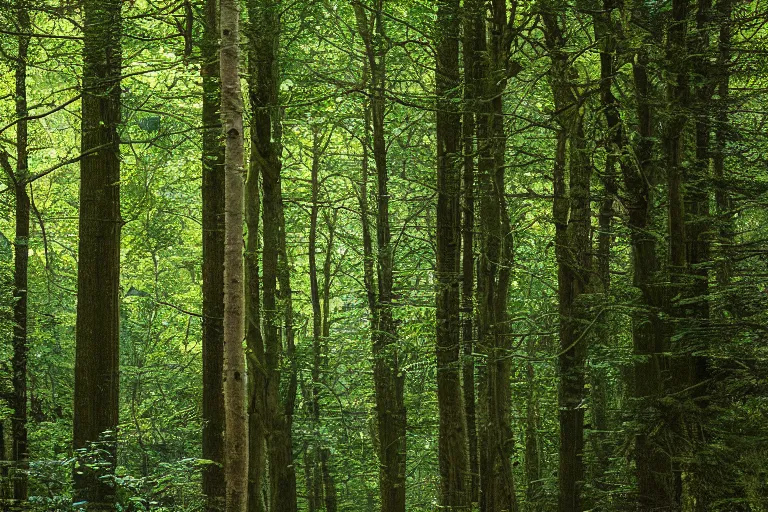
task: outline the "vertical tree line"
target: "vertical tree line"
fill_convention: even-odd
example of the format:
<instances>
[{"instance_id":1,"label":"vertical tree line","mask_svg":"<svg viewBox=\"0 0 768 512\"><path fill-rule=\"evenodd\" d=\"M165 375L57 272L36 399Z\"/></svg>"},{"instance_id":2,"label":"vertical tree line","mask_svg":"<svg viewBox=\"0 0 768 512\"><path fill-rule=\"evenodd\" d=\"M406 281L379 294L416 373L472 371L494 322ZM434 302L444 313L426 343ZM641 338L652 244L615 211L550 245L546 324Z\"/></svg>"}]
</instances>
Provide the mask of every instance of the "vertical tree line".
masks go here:
<instances>
[{"instance_id":1,"label":"vertical tree line","mask_svg":"<svg viewBox=\"0 0 768 512\"><path fill-rule=\"evenodd\" d=\"M207 466L203 473L203 491L207 498L207 511L214 512L224 510L226 489L223 470L224 456L224 409L223 380L224 256L224 147L221 143L221 120L220 115L221 89L219 65L219 46L218 1L207 0L202 4L201 71L203 84L201 121L203 126L202 143L202 248L203 256L202 279L203 283L202 296L202 354L203 364L202 375L203 395L202 413L203 419L202 444L202 457L215 463Z\"/></svg>"},{"instance_id":2,"label":"vertical tree line","mask_svg":"<svg viewBox=\"0 0 768 512\"><path fill-rule=\"evenodd\" d=\"M352 0L344 2L199 0L154 5L110 0L51 6L16 0L0 8L0 67L0 160L0 331L9 341L0 347L0 438L0 504L9 509L131 510L136 507L240 512L478 510L482 512L622 510L762 510L766 505L764 465L768 462L765 422L766 219L764 5L726 0L666 0L657 4L595 0L569 4L552 0Z\"/></svg>"},{"instance_id":3,"label":"vertical tree line","mask_svg":"<svg viewBox=\"0 0 768 512\"><path fill-rule=\"evenodd\" d=\"M83 157L80 164L79 244L78 255L77 310L74 409L74 448L79 452L74 474L75 502L87 502L89 510L113 510L116 497L115 486L108 476L115 471L119 417L120 263L120 235L123 222L120 210L120 142L118 127L121 117L121 85L122 63L121 40L122 26L121 13L122 1L88 1L83 4L85 18L83 47L82 118L81 136Z\"/></svg>"}]
</instances>

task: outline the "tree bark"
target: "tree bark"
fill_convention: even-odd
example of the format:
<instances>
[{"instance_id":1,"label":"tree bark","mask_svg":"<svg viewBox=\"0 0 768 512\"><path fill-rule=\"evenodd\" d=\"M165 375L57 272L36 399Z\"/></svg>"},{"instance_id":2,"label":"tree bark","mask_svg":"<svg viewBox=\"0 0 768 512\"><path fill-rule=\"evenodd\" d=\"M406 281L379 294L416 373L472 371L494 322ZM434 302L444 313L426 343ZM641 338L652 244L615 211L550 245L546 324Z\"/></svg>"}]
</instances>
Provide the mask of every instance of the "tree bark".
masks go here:
<instances>
[{"instance_id":1,"label":"tree bark","mask_svg":"<svg viewBox=\"0 0 768 512\"><path fill-rule=\"evenodd\" d=\"M259 139L257 130L252 127L250 131L250 158L248 175L246 181L246 202L245 211L247 231L245 263L246 287L246 336L248 371L248 390L249 458L248 512L264 512L268 509L263 492L266 483L267 437L268 427L266 385L267 381L266 358L262 328L259 263L259 254L261 250L259 229L261 212L260 179ZM251 22L247 25L248 47L248 69L251 77L258 76L259 68L254 52L254 43L259 34L254 33L255 23ZM255 119L258 106L257 97L250 90L249 103L252 115ZM253 20L253 5L248 3L249 17Z\"/></svg>"},{"instance_id":2,"label":"tree bark","mask_svg":"<svg viewBox=\"0 0 768 512\"><path fill-rule=\"evenodd\" d=\"M314 453L312 499L311 505L319 510L321 502L325 507L326 512L335 512L337 507L335 485L333 478L328 467L330 452L322 440L321 425L321 407L320 403L327 357L327 341L330 334L330 295L331 263L334 239L334 227L329 219L327 223L329 231L323 267L323 285L321 290L318 274L317 251L318 220L320 208L320 187L319 172L322 155L330 137L323 143L319 128L315 128L313 136L311 175L311 197L309 255L309 270L311 298L313 313L312 319L313 329L312 347L313 351L311 403L311 417L314 424Z\"/></svg>"},{"instance_id":3,"label":"tree bark","mask_svg":"<svg viewBox=\"0 0 768 512\"><path fill-rule=\"evenodd\" d=\"M652 185L655 168L652 154L654 133L651 106L651 93L648 75L648 58L645 48L637 50L633 65L633 76L638 118L638 141L635 150L637 165L628 165L621 167L629 199L627 204L632 252L633 284L641 293L640 305L632 320L633 352L638 358L634 366L633 394L637 402L639 427L635 437L635 454L637 481L637 510L662 510L672 505L674 486L669 454L662 447L658 438L651 433L653 423L658 420L656 413L664 388L664 376L667 370L669 346L667 328L660 315L664 307L664 291L658 281L659 263L656 248L656 238L652 231L651 212L654 191Z\"/></svg>"},{"instance_id":4,"label":"tree bark","mask_svg":"<svg viewBox=\"0 0 768 512\"><path fill-rule=\"evenodd\" d=\"M224 461L224 439L225 417L223 387L223 355L224 341L223 328L224 306L224 228L225 206L224 149L220 114L221 90L219 55L218 0L205 0L203 5L201 53L201 72L203 83L202 123L203 127L202 173L203 233L202 243L203 255L202 271L203 287L203 326L202 349L203 373L203 429L202 454L204 459L212 461L203 471L203 492L206 497L206 511L211 512L224 511L226 490L223 467Z\"/></svg>"},{"instance_id":5,"label":"tree bark","mask_svg":"<svg viewBox=\"0 0 768 512\"><path fill-rule=\"evenodd\" d=\"M245 262L246 298L246 334L248 381L248 435L249 441L248 512L264 512L266 508L262 492L265 475L266 449L265 442L266 438L265 353L261 327L260 283L259 270L259 253L260 249L259 230L261 209L259 183L259 171L254 155L256 146L253 140L254 131L251 130L251 157L248 174L245 185L245 214L247 230Z\"/></svg>"},{"instance_id":6,"label":"tree bark","mask_svg":"<svg viewBox=\"0 0 768 512\"><path fill-rule=\"evenodd\" d=\"M582 99L575 94L574 79L579 78L570 64L570 56L565 49L566 40L557 14L547 10L543 15L546 39L551 61L550 78L558 127L554 175L554 201L553 214L556 230L556 254L558 265L558 293L560 328L560 351L558 355L560 381L558 398L560 430L559 465L559 511L564 512L577 512L583 510L582 495L584 472L583 456L584 440L584 412L583 408L587 341L584 330L586 307L580 303L580 296L588 291L592 270L590 189L591 167L586 151L581 110Z\"/></svg>"},{"instance_id":7,"label":"tree bark","mask_svg":"<svg viewBox=\"0 0 768 512\"><path fill-rule=\"evenodd\" d=\"M476 412L475 371L475 331L474 327L475 309L474 297L475 291L475 252L474 242L475 220L475 181L477 146L477 136L476 115L478 111L479 92L483 89L479 80L482 76L482 54L485 44L483 5L482 0L466 0L464 5L463 38L464 90L463 140L464 164L462 179L463 195L462 230L462 276L461 307L463 316L461 340L464 358L462 363L463 383L463 396L467 429L471 501L476 504L479 500L479 466Z\"/></svg>"},{"instance_id":8,"label":"tree bark","mask_svg":"<svg viewBox=\"0 0 768 512\"><path fill-rule=\"evenodd\" d=\"M288 264L285 246L285 226L281 182L281 124L278 98L279 84L279 69L278 54L280 31L279 2L272 0L249 0L248 7L251 28L249 46L251 65L250 99L252 110L252 154L262 178L262 205L263 239L262 274L263 295L262 302L265 381L264 382L266 441L269 470L270 508L273 512L293 512L297 509L296 476L293 458L291 427L296 390L296 369L293 349L292 307ZM285 393L281 393L281 383L288 376ZM291 369L289 374L283 376L283 369L286 365ZM284 330L285 348L281 337L281 330Z\"/></svg>"},{"instance_id":9,"label":"tree bark","mask_svg":"<svg viewBox=\"0 0 768 512\"><path fill-rule=\"evenodd\" d=\"M718 286L727 287L731 284L733 262L732 247L734 242L735 230L733 219L733 200L727 185L728 174L726 170L725 160L729 138L729 116L730 70L732 35L732 13L733 9L732 0L719 0L716 5L719 27L718 54L715 69L718 97L715 128L715 142L712 156L713 162L713 176L715 184L715 203L718 220L718 241L720 248L716 268Z\"/></svg>"},{"instance_id":10,"label":"tree bark","mask_svg":"<svg viewBox=\"0 0 768 512\"><path fill-rule=\"evenodd\" d=\"M593 15L594 36L600 47L600 97L607 130L606 135L606 149L605 170L602 177L603 191L598 218L598 237L595 261L595 276L598 280L592 288L602 293L606 300L610 298L611 284L610 262L613 233L614 204L618 191L616 168L625 165L625 133L618 101L613 93L618 55L618 39L612 17L616 4L614 0L602 0L602 10ZM590 374L592 411L594 465L591 477L595 488L602 492L609 490L603 478L609 468L610 449L608 445L608 415L609 379L605 369L593 367ZM607 312L602 314L596 326L595 346L601 350L608 349L612 343L610 316Z\"/></svg>"},{"instance_id":11,"label":"tree bark","mask_svg":"<svg viewBox=\"0 0 768 512\"><path fill-rule=\"evenodd\" d=\"M322 363L325 370L328 365L328 346L330 335L330 298L331 292L333 252L335 247L336 211L331 215L325 215L328 237L323 268L323 289L322 293L323 305L323 317L322 330L323 346ZM323 446L320 451L320 460L324 491L326 512L337 512L338 506L338 501L335 480L330 468L330 448Z\"/></svg>"},{"instance_id":12,"label":"tree bark","mask_svg":"<svg viewBox=\"0 0 768 512\"><path fill-rule=\"evenodd\" d=\"M310 494L310 509L317 509L319 504L323 499L322 481L319 476L320 462L319 458L320 442L320 406L322 355L322 328L323 320L317 266L317 238L319 207L319 172L321 153L321 142L319 127L313 127L313 138L311 172L311 195L309 249L308 260L309 264L310 294L312 309L312 351L313 357L311 375L312 381L310 407L311 417L313 424L313 452L315 456L312 462L313 484Z\"/></svg>"},{"instance_id":13,"label":"tree bark","mask_svg":"<svg viewBox=\"0 0 768 512\"><path fill-rule=\"evenodd\" d=\"M83 56L82 149L80 193L78 271L74 416L74 447L79 454L74 474L75 502L87 502L87 510L114 510L115 490L110 478L99 478L115 472L119 407L119 338L120 230L123 222L120 213L120 163L118 125L120 121L121 89L121 1L85 0L83 6L85 15ZM101 469L94 469L93 462L99 461Z\"/></svg>"},{"instance_id":14,"label":"tree bark","mask_svg":"<svg viewBox=\"0 0 768 512\"><path fill-rule=\"evenodd\" d=\"M240 11L239 3L234 0L220 0L221 41L220 62L222 97L221 111L225 140L225 232L224 265L224 362L223 372L225 411L225 455L226 511L231 512L244 512L247 506L248 490L248 424L246 416L245 369L245 357L242 344L245 337L244 273L243 242L244 207L243 203L244 187L243 181L244 163L243 101L240 83L239 19Z\"/></svg>"},{"instance_id":15,"label":"tree bark","mask_svg":"<svg viewBox=\"0 0 768 512\"><path fill-rule=\"evenodd\" d=\"M359 0L353 0L358 32L363 41L370 78L368 85L369 90L374 159L377 179L376 198L377 202L376 221L376 269L378 277L375 297L372 332L374 364L374 379L379 443L381 512L405 512L406 414L404 399L404 376L400 370L397 328L393 316L392 296L394 255L390 230L389 194L388 190L389 180L385 134L386 37L383 8L383 0L375 0L370 8L371 16L370 21L366 9ZM368 27L375 31L375 38Z\"/></svg>"},{"instance_id":16,"label":"tree bark","mask_svg":"<svg viewBox=\"0 0 768 512\"><path fill-rule=\"evenodd\" d=\"M14 297L13 315L14 319L13 340L13 382L12 457L16 469L13 481L14 490L13 495L16 505L23 506L28 496L27 481L28 452L27 441L27 368L28 342L27 334L28 316L28 274L30 223L30 201L27 192L28 162L27 79L27 64L31 25L28 9L25 0L19 0L17 4L18 28L20 34L18 38L18 50L15 74L15 84L17 128L16 139L17 164L14 178L15 196Z\"/></svg>"},{"instance_id":17,"label":"tree bark","mask_svg":"<svg viewBox=\"0 0 768 512\"><path fill-rule=\"evenodd\" d=\"M488 41L487 56L479 80L483 88L477 116L479 221L480 231L480 253L477 274L478 346L487 356L487 362L481 376L480 453L480 509L484 512L518 511L518 507L511 459L514 445L510 420L510 398L511 360L507 355L510 345L507 311L513 249L512 231L507 207L505 177L506 134L504 127L503 96L508 80L519 71L519 66L510 60L509 52L514 37L515 3L509 14L505 0L492 0L491 6L490 37ZM486 37L485 24L475 23L477 41Z\"/></svg>"},{"instance_id":18,"label":"tree bark","mask_svg":"<svg viewBox=\"0 0 768 512\"><path fill-rule=\"evenodd\" d=\"M471 484L466 420L461 380L460 342L461 208L461 118L456 97L460 90L459 59L459 0L443 0L438 3L436 34L436 85L437 107L436 123L437 147L437 251L436 274L437 282L436 317L437 395L439 414L439 444L440 500L441 507L450 511L470 510L471 506Z\"/></svg>"}]
</instances>

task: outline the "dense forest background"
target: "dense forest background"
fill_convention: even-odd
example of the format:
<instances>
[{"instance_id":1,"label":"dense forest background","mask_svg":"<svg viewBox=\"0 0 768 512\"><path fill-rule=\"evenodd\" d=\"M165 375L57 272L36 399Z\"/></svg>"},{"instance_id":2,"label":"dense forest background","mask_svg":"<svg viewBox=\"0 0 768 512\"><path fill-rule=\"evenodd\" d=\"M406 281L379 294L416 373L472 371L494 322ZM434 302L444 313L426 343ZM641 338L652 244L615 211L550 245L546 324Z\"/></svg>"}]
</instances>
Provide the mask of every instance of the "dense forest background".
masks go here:
<instances>
[{"instance_id":1,"label":"dense forest background","mask_svg":"<svg viewBox=\"0 0 768 512\"><path fill-rule=\"evenodd\" d=\"M0 502L5 510L326 511L767 511L768 498L768 4L755 0L0 0L0 461Z\"/></svg>"}]
</instances>

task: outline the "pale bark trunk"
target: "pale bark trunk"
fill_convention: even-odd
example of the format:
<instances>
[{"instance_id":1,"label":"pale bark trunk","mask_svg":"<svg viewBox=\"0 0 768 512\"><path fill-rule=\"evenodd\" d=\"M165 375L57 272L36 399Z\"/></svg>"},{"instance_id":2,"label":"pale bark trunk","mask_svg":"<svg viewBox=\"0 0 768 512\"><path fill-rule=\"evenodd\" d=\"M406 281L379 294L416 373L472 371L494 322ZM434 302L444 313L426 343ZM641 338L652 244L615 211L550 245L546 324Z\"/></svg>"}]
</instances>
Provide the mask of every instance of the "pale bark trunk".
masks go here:
<instances>
[{"instance_id":1,"label":"pale bark trunk","mask_svg":"<svg viewBox=\"0 0 768 512\"><path fill-rule=\"evenodd\" d=\"M234 0L220 0L221 38L220 64L222 93L222 122L226 139L225 148L225 246L224 279L224 393L226 414L225 429L225 456L226 508L227 512L245 512L247 504L248 472L248 426L245 407L245 358L242 346L245 334L244 275L243 248L243 194L244 150L243 127L243 104L239 71L239 3Z\"/></svg>"}]
</instances>

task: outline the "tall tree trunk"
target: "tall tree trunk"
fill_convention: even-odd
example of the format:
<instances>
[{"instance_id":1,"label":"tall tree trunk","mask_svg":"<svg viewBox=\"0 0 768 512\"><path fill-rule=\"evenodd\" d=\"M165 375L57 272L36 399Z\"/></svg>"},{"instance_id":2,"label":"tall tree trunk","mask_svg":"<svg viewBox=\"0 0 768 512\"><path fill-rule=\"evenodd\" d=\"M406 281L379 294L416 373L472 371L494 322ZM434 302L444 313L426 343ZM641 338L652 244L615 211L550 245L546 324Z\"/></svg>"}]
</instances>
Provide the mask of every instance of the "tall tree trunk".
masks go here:
<instances>
[{"instance_id":1,"label":"tall tree trunk","mask_svg":"<svg viewBox=\"0 0 768 512\"><path fill-rule=\"evenodd\" d=\"M685 189L685 139L690 103L690 89L689 82L690 60L688 56L688 0L673 0L670 20L667 27L666 61L668 81L666 94L669 116L662 139L667 176L667 190L669 238L669 253L668 268L670 283L666 299L666 311L670 319L670 327L674 333L679 333L683 310L679 304L679 299L688 295L686 279L689 246L687 236ZM676 392L686 388L691 378L690 359L679 339L671 348L671 389ZM674 462L674 507L682 507L683 489L684 455L679 445L675 445L671 451ZM680 439L686 436L680 429L684 424L678 418L672 418L666 425Z\"/></svg>"},{"instance_id":2,"label":"tall tree trunk","mask_svg":"<svg viewBox=\"0 0 768 512\"><path fill-rule=\"evenodd\" d=\"M718 241L720 248L716 266L718 286L723 287L729 286L732 278L732 247L734 242L733 201L727 186L728 173L726 171L725 160L729 135L729 116L730 70L732 35L732 13L733 9L732 0L719 0L716 5L719 27L718 54L715 69L718 96L715 131L715 142L712 156L713 162L713 176L715 184L715 203L718 220Z\"/></svg>"},{"instance_id":3,"label":"tall tree trunk","mask_svg":"<svg viewBox=\"0 0 768 512\"><path fill-rule=\"evenodd\" d=\"M218 0L204 0L202 22L203 29L201 47L203 91L202 119L203 127L202 173L203 233L202 243L203 255L203 326L202 349L203 373L203 429L202 454L204 459L216 462L205 466L203 473L203 492L206 497L206 511L211 512L224 511L226 488L223 470L225 417L223 387L223 373L224 262L224 210L225 206L224 149L220 116L221 90L219 55Z\"/></svg>"},{"instance_id":4,"label":"tall tree trunk","mask_svg":"<svg viewBox=\"0 0 768 512\"><path fill-rule=\"evenodd\" d=\"M598 281L592 289L599 290L608 301L611 284L610 261L613 232L614 202L618 191L616 167L624 165L625 133L618 102L613 93L613 86L616 76L616 65L618 44L615 27L612 20L612 14L616 6L614 0L602 0L603 10L594 14L593 21L595 39L600 47L600 97L607 130L605 170L602 177L603 192L598 219L598 232L597 253L595 259L595 275ZM593 435L593 450L595 455L594 470L591 477L594 481L595 488L601 491L607 491L604 477L608 469L610 452L606 433L608 429L607 404L609 393L608 387L609 381L605 370L594 366L591 370L591 387ZM611 338L608 313L604 313L599 320L596 328L595 345L604 350L610 346Z\"/></svg>"},{"instance_id":5,"label":"tall tree trunk","mask_svg":"<svg viewBox=\"0 0 768 512\"><path fill-rule=\"evenodd\" d=\"M263 261L262 272L263 298L262 302L265 381L264 382L266 441L269 471L270 499L271 510L275 512L293 512L297 509L296 477L293 457L291 427L297 382L295 360L293 353L292 307L288 264L285 246L285 226L281 182L281 124L278 98L279 84L279 69L278 54L280 30L280 3L274 0L249 0L248 9L251 28L249 46L251 65L250 99L252 110L252 154L262 178ZM290 367L286 391L281 393L284 363L287 357ZM281 337L281 327L284 331L285 349Z\"/></svg>"},{"instance_id":6,"label":"tall tree trunk","mask_svg":"<svg viewBox=\"0 0 768 512\"><path fill-rule=\"evenodd\" d=\"M248 424L246 414L245 369L245 358L242 346L245 335L244 275L243 242L244 207L243 203L244 187L243 183L244 163L243 104L239 69L240 59L239 42L240 6L236 0L221 0L220 7L221 37L220 65L222 94L221 114L225 137L225 228L224 269L224 363L223 371L225 408L225 455L226 511L231 512L246 512L248 492Z\"/></svg>"},{"instance_id":7,"label":"tall tree trunk","mask_svg":"<svg viewBox=\"0 0 768 512\"><path fill-rule=\"evenodd\" d=\"M28 264L30 225L30 202L27 192L28 163L27 78L27 64L31 25L28 8L24 0L19 0L17 4L18 26L19 34L15 79L17 129L16 138L17 164L14 180L16 208L15 214L14 275L14 319L13 342L13 409L12 430L13 440L12 459L15 465L13 500L22 507L28 496L26 471L28 463L27 432L27 357L28 351L27 328Z\"/></svg>"},{"instance_id":8,"label":"tall tree trunk","mask_svg":"<svg viewBox=\"0 0 768 512\"><path fill-rule=\"evenodd\" d=\"M651 227L651 209L653 202L653 183L655 167L652 154L654 133L651 106L652 99L648 74L649 59L645 48L639 48L633 63L633 76L638 118L638 141L634 151L637 156L637 165L623 165L622 172L628 196L627 208L632 250L633 284L641 293L641 301L632 320L633 351L637 359L634 365L633 395L637 401L639 427L634 439L637 482L637 510L662 510L672 505L674 485L669 454L662 446L658 437L652 434L652 426L658 419L652 411L656 410L664 390L664 377L668 363L666 353L669 347L667 328L660 315L664 305L664 291L658 281L659 262L656 250L656 239Z\"/></svg>"},{"instance_id":9,"label":"tall tree trunk","mask_svg":"<svg viewBox=\"0 0 768 512\"><path fill-rule=\"evenodd\" d=\"M311 197L309 247L308 261L309 265L310 295L312 310L312 350L311 385L309 405L312 424L313 437L311 450L313 457L308 461L306 471L312 481L307 484L309 497L309 511L314 512L323 498L322 481L319 474L320 424L320 405L322 354L322 309L317 268L317 237L319 206L319 181L320 151L321 143L319 127L313 126L312 160L311 167Z\"/></svg>"},{"instance_id":10,"label":"tall tree trunk","mask_svg":"<svg viewBox=\"0 0 768 512\"><path fill-rule=\"evenodd\" d=\"M311 418L314 424L314 455L312 471L312 482L310 507L320 508L322 504L327 512L337 512L337 501L335 483L329 468L330 451L323 443L321 429L321 410L320 401L324 378L323 374L327 365L327 344L330 333L330 296L331 266L333 252L335 225L326 214L326 222L328 229L328 238L322 272L323 277L322 290L318 279L317 252L317 241L320 193L319 167L324 148L330 141L330 134L324 145L318 128L313 135L311 178L312 193L310 219L309 260L311 299L313 311L313 361L312 365Z\"/></svg>"},{"instance_id":11,"label":"tall tree trunk","mask_svg":"<svg viewBox=\"0 0 768 512\"><path fill-rule=\"evenodd\" d=\"M261 167L259 137L258 131L252 126L250 133L250 157L249 168L246 184L245 211L247 231L245 262L246 288L246 335L248 370L248 383L249 461L248 512L265 512L268 508L263 496L266 478L267 447L266 442L269 425L267 406L266 386L268 377L266 369L266 355L261 323L260 277L259 270L261 198L259 181L261 176ZM248 47L248 70L251 77L258 76L260 71L255 52L254 42L259 35L255 33L256 25L253 21L254 7L252 2L247 5L251 22L247 25ZM259 106L257 97L252 89L249 93L249 103L254 120Z\"/></svg>"},{"instance_id":12,"label":"tall tree trunk","mask_svg":"<svg viewBox=\"0 0 768 512\"><path fill-rule=\"evenodd\" d=\"M323 302L322 345L322 361L323 369L327 369L328 363L328 345L330 334L330 301L332 274L332 265L335 239L336 213L335 210L333 216L325 215L328 236L323 267L323 283L322 298ZM320 461L326 512L337 512L338 502L335 481L329 465L330 453L330 447L322 446L320 450Z\"/></svg>"},{"instance_id":13,"label":"tall tree trunk","mask_svg":"<svg viewBox=\"0 0 768 512\"><path fill-rule=\"evenodd\" d=\"M114 510L115 490L110 478L99 478L115 472L119 407L119 386L120 230L123 222L120 213L120 163L118 125L120 121L121 91L121 1L84 0L84 19L82 123L82 150L80 191L78 273L73 442L80 455L74 473L75 502L87 502L88 510ZM99 458L100 465L92 464Z\"/></svg>"},{"instance_id":14,"label":"tall tree trunk","mask_svg":"<svg viewBox=\"0 0 768 512\"><path fill-rule=\"evenodd\" d=\"M566 40L557 14L549 10L543 14L546 39L551 61L550 78L557 117L558 128L554 175L554 205L553 214L556 230L556 254L558 265L558 292L560 327L560 350L558 357L560 379L558 400L560 429L559 466L559 511L564 512L577 512L583 510L582 495L584 474L583 455L584 411L582 404L584 397L584 368L587 351L585 305L581 304L580 296L588 290L592 269L590 190L591 166L586 151L581 110L581 100L574 92L574 71L570 64L570 56L565 49Z\"/></svg>"},{"instance_id":15,"label":"tall tree trunk","mask_svg":"<svg viewBox=\"0 0 768 512\"><path fill-rule=\"evenodd\" d=\"M287 383L285 391L281 395L281 402L282 410L285 420L282 426L280 441L278 445L280 457L287 466L282 470L286 476L283 480L286 484L280 492L281 496L290 501L289 507L296 507L296 479L293 459L292 436L292 430L298 382L298 368L295 353L295 333L293 325L293 312L292 291L290 277L290 266L287 251L285 213L281 185L281 180L278 179L279 202L277 203L278 209L278 247L279 251L278 266L279 301L282 307L283 317L282 327L284 335L284 360L280 366L287 369Z\"/></svg>"},{"instance_id":16,"label":"tall tree trunk","mask_svg":"<svg viewBox=\"0 0 768 512\"><path fill-rule=\"evenodd\" d=\"M694 158L690 165L683 165L684 213L686 239L686 275L683 296L688 304L681 310L682 318L679 323L682 333L678 337L680 348L679 357L683 359L688 374L685 383L684 399L692 400L700 416L686 421L685 432L688 442L685 467L685 486L684 509L692 511L702 511L713 498L708 492L705 474L707 464L703 464L699 453L705 440L707 397L706 381L709 375L708 350L710 345L709 324L710 313L709 280L711 214L710 209L711 118L713 96L716 82L713 78L714 67L710 63L711 51L710 34L713 30L711 0L698 0L695 16L696 28L691 39L690 59L692 76L700 78L694 83L691 113L694 117L693 128L695 145Z\"/></svg>"},{"instance_id":17,"label":"tall tree trunk","mask_svg":"<svg viewBox=\"0 0 768 512\"><path fill-rule=\"evenodd\" d=\"M261 329L260 283L259 274L259 257L260 245L259 241L260 209L259 171L254 154L256 146L253 140L254 131L251 129L251 157L248 174L245 185L245 214L247 230L245 262L246 298L246 337L248 372L248 445L249 453L248 512L264 512L266 508L262 493L266 456L266 430L265 419L266 407L265 384L266 380L264 344ZM249 59L249 67L254 62Z\"/></svg>"},{"instance_id":18,"label":"tall tree trunk","mask_svg":"<svg viewBox=\"0 0 768 512\"><path fill-rule=\"evenodd\" d=\"M441 507L450 511L469 510L471 506L471 487L467 431L461 381L460 338L461 200L461 117L456 96L460 90L459 59L459 0L442 0L438 5L436 33L437 159L437 252L436 275L437 279L436 318L437 392L439 414L439 446L440 500Z\"/></svg>"},{"instance_id":19,"label":"tall tree trunk","mask_svg":"<svg viewBox=\"0 0 768 512\"><path fill-rule=\"evenodd\" d=\"M373 334L374 380L379 443L381 508L383 512L405 512L406 414L404 399L404 376L400 370L398 339L392 304L394 253L390 230L389 194L388 190L389 180L385 134L386 37L383 8L383 0L374 0L369 21L366 9L359 0L353 0L358 32L363 40L370 77L369 86L373 143L373 154L377 178L376 244L377 248L376 266L378 278L375 298ZM373 28L375 35L371 33L369 26Z\"/></svg>"},{"instance_id":20,"label":"tall tree trunk","mask_svg":"<svg viewBox=\"0 0 768 512\"><path fill-rule=\"evenodd\" d=\"M475 503L479 502L479 465L476 411L474 341L475 336L474 325L475 262L474 245L475 215L475 178L476 140L476 116L481 85L478 81L482 75L481 67L483 63L482 52L485 46L483 4L481 0L466 0L464 6L463 60L464 70L464 111L462 127L463 135L464 166L462 179L463 195L462 232L462 276L461 307L463 315L461 340L463 353L463 395L467 430L471 493L471 501Z\"/></svg>"},{"instance_id":21,"label":"tall tree trunk","mask_svg":"<svg viewBox=\"0 0 768 512\"><path fill-rule=\"evenodd\" d=\"M519 64L510 61L509 51L514 38L515 2L509 14L505 0L492 0L491 5L490 35L485 65L479 78L483 88L477 120L478 144L478 192L480 200L480 258L477 271L478 345L488 356L481 380L480 481L480 507L483 512L517 511L518 507L511 459L514 445L510 421L510 395L511 361L506 353L511 346L508 332L507 311L513 249L512 233L506 200L505 171L506 136L504 127L503 96L509 78L519 72ZM485 24L476 24L477 39L485 38Z\"/></svg>"},{"instance_id":22,"label":"tall tree trunk","mask_svg":"<svg viewBox=\"0 0 768 512\"><path fill-rule=\"evenodd\" d=\"M311 419L313 423L313 449L314 457L312 471L311 507L320 508L320 503L326 503L325 489L326 479L331 477L327 472L328 453L321 438L321 398L325 356L326 329L329 300L327 289L330 269L330 252L332 240L329 240L323 270L324 281L322 297L318 275L317 256L317 243L320 191L319 171L323 150L323 142L319 127L314 127L312 153L311 176L311 197L309 251L309 270L311 302L313 311L312 320L312 382L310 406Z\"/></svg>"},{"instance_id":23,"label":"tall tree trunk","mask_svg":"<svg viewBox=\"0 0 768 512\"><path fill-rule=\"evenodd\" d=\"M667 99L670 111L670 119L665 130L664 139L664 154L667 171L669 230L670 245L669 250L669 263L672 283L678 283L685 271L686 263L686 242L683 188L684 131L687 121L684 110L689 102L689 76L686 55L688 0L672 0L672 18L668 27L666 55L670 81L667 85ZM671 295L675 296L675 291L670 291ZM670 290L676 290L674 285Z\"/></svg>"}]
</instances>

